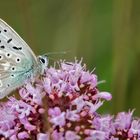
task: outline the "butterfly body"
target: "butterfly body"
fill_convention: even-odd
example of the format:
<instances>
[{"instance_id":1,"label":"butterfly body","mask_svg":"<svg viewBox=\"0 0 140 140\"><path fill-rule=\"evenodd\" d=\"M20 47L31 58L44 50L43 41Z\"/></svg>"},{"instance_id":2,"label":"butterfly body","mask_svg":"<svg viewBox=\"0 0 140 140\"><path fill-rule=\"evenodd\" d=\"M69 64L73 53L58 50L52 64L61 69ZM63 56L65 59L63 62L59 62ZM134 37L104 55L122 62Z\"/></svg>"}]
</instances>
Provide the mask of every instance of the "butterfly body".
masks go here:
<instances>
[{"instance_id":1,"label":"butterfly body","mask_svg":"<svg viewBox=\"0 0 140 140\"><path fill-rule=\"evenodd\" d=\"M2 20L0 18L0 99L1 99L8 95L10 92L24 84L25 82L26 81L33 78L38 76L38 75L42 74L45 68L48 64L48 61L46 56L40 56L36 57L32 50L30 48L18 34L6 23Z\"/></svg>"}]
</instances>

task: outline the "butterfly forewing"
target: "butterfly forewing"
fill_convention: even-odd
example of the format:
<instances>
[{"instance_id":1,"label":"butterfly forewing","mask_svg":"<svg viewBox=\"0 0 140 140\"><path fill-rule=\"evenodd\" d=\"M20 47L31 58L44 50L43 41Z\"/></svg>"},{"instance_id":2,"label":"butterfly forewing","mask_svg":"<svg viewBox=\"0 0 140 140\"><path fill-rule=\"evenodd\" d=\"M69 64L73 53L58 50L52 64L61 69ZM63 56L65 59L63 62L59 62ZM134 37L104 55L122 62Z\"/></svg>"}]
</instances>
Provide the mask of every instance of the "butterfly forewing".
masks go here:
<instances>
[{"instance_id":1,"label":"butterfly forewing","mask_svg":"<svg viewBox=\"0 0 140 140\"><path fill-rule=\"evenodd\" d=\"M2 20L0 18L0 98L2 98L9 94L10 92L21 85L22 85L25 80L29 75L28 72L34 68L37 64L36 56L35 55L30 48L20 36L6 23Z\"/></svg>"},{"instance_id":2,"label":"butterfly forewing","mask_svg":"<svg viewBox=\"0 0 140 140\"><path fill-rule=\"evenodd\" d=\"M1 47L2 45L3 40L6 44L5 45L11 50L15 52L13 53L19 52L17 53L22 53L22 55L23 55L29 59L30 58L34 57L35 60L36 58L36 57L32 50L30 48L27 44L13 29L5 22L1 19L0 20L0 32L1 38L0 36Z\"/></svg>"}]
</instances>

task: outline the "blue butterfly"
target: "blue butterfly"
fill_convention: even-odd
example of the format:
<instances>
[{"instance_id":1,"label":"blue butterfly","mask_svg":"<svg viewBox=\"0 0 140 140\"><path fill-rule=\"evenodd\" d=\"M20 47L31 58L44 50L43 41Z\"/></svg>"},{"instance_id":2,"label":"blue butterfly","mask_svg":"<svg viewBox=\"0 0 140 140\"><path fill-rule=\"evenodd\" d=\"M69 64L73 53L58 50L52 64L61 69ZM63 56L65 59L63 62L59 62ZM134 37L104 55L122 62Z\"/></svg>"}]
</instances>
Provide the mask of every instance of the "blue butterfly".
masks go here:
<instances>
[{"instance_id":1,"label":"blue butterfly","mask_svg":"<svg viewBox=\"0 0 140 140\"><path fill-rule=\"evenodd\" d=\"M6 96L11 92L17 88L21 86L25 83L25 81L36 77L43 73L48 64L48 60L46 55L44 55L36 57L36 56L31 49L21 37L6 23L1 19L0 20L0 99L4 98Z\"/></svg>"}]
</instances>

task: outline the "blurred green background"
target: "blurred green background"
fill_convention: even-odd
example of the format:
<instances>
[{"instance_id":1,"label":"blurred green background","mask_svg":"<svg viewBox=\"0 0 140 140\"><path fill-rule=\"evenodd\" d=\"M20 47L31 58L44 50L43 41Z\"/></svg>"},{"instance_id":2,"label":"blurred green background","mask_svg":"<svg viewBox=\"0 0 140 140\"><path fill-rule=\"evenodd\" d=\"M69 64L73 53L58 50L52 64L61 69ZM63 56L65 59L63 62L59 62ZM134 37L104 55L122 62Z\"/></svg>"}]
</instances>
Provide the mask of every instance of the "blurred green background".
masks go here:
<instances>
[{"instance_id":1,"label":"blurred green background","mask_svg":"<svg viewBox=\"0 0 140 140\"><path fill-rule=\"evenodd\" d=\"M57 55L53 56L55 60L61 59L65 59L72 62L76 56L79 60L82 56L89 70L91 70L96 67L96 73L98 76L99 80L106 80L106 83L99 85L100 90L105 90L111 92L113 96L112 102L105 102L103 107L99 111L103 113L115 113L119 111L127 111L130 109L136 108L135 115L140 116L140 77L139 71L140 65L140 0L0 0L0 17L16 30L21 36L30 46L37 55L47 52L54 52L67 51L67 55Z\"/></svg>"}]
</instances>

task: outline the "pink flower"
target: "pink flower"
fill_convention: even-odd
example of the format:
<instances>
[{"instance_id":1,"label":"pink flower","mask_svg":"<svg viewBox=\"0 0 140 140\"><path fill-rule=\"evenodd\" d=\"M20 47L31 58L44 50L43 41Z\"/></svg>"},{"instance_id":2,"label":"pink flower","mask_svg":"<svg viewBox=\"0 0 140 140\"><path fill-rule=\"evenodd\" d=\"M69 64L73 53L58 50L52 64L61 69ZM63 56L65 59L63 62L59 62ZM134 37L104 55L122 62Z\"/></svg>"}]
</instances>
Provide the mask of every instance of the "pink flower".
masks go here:
<instances>
[{"instance_id":1,"label":"pink flower","mask_svg":"<svg viewBox=\"0 0 140 140\"><path fill-rule=\"evenodd\" d=\"M109 101L112 97L110 93L106 92L100 92L97 86L98 84L98 80L96 75L86 70L86 66L82 65L82 61L78 62L76 59L74 63L61 61L59 68L51 67L46 69L44 73L40 78L35 80L25 84L24 86L19 89L20 98L18 99L11 97L8 98L9 100L0 104L0 139L15 140L35 140L33 139L42 140L79 140L83 139L88 140L103 140L136 139L140 139L140 121L138 118L137 120L132 117L133 111L128 113L124 112L119 113L116 117L109 115L102 115L97 113L98 109L103 105L104 101Z\"/></svg>"},{"instance_id":2,"label":"pink flower","mask_svg":"<svg viewBox=\"0 0 140 140\"><path fill-rule=\"evenodd\" d=\"M80 116L77 112L77 110L72 110L74 111L68 110L67 109L66 115L66 119L70 121L78 121L80 118Z\"/></svg>"},{"instance_id":3,"label":"pink flower","mask_svg":"<svg viewBox=\"0 0 140 140\"><path fill-rule=\"evenodd\" d=\"M96 130L93 130L90 135L91 136L89 136L84 140L107 140L108 139L105 135L107 134L105 132Z\"/></svg>"},{"instance_id":4,"label":"pink flower","mask_svg":"<svg viewBox=\"0 0 140 140\"><path fill-rule=\"evenodd\" d=\"M65 112L62 112L61 114L57 116L50 119L50 122L56 126L64 126L65 124Z\"/></svg>"},{"instance_id":5,"label":"pink flower","mask_svg":"<svg viewBox=\"0 0 140 140\"><path fill-rule=\"evenodd\" d=\"M52 132L51 138L54 140L65 140L63 135L65 134L62 132L57 132L56 130Z\"/></svg>"},{"instance_id":6,"label":"pink flower","mask_svg":"<svg viewBox=\"0 0 140 140\"><path fill-rule=\"evenodd\" d=\"M79 112L82 110L86 103L85 102L83 95L80 96L76 98L76 99L72 101L72 105L75 105L76 107L76 111Z\"/></svg>"},{"instance_id":7,"label":"pink flower","mask_svg":"<svg viewBox=\"0 0 140 140\"><path fill-rule=\"evenodd\" d=\"M12 129L12 128L15 124L16 114L13 110L11 110L10 106L6 105L8 104L3 104L0 108L0 130L5 131Z\"/></svg>"},{"instance_id":8,"label":"pink flower","mask_svg":"<svg viewBox=\"0 0 140 140\"><path fill-rule=\"evenodd\" d=\"M93 96L92 98L95 100L100 99L104 99L108 101L112 99L112 97L110 93L106 92L99 92L99 93Z\"/></svg>"},{"instance_id":9,"label":"pink flower","mask_svg":"<svg viewBox=\"0 0 140 140\"><path fill-rule=\"evenodd\" d=\"M25 131L18 133L18 138L21 139L28 139L29 138L29 134Z\"/></svg>"},{"instance_id":10,"label":"pink flower","mask_svg":"<svg viewBox=\"0 0 140 140\"><path fill-rule=\"evenodd\" d=\"M134 135L138 135L139 138L140 136L140 120L134 120L131 122L131 126L128 132L129 137L133 137Z\"/></svg>"},{"instance_id":11,"label":"pink flower","mask_svg":"<svg viewBox=\"0 0 140 140\"><path fill-rule=\"evenodd\" d=\"M128 129L131 125L133 111L131 112L127 112L129 113L122 112L118 113L117 118L116 116L115 123L114 124L117 129L119 130L123 130Z\"/></svg>"},{"instance_id":12,"label":"pink flower","mask_svg":"<svg viewBox=\"0 0 140 140\"><path fill-rule=\"evenodd\" d=\"M37 140L50 140L49 135L44 133L41 133L37 134Z\"/></svg>"},{"instance_id":13,"label":"pink flower","mask_svg":"<svg viewBox=\"0 0 140 140\"><path fill-rule=\"evenodd\" d=\"M75 133L76 132L71 131L67 131L65 135L65 139L68 140L80 140L82 138Z\"/></svg>"}]
</instances>

